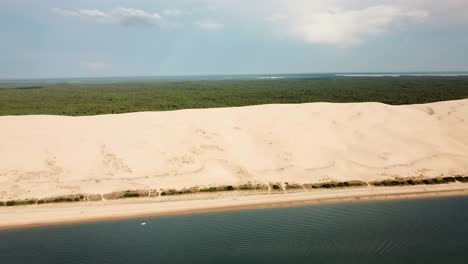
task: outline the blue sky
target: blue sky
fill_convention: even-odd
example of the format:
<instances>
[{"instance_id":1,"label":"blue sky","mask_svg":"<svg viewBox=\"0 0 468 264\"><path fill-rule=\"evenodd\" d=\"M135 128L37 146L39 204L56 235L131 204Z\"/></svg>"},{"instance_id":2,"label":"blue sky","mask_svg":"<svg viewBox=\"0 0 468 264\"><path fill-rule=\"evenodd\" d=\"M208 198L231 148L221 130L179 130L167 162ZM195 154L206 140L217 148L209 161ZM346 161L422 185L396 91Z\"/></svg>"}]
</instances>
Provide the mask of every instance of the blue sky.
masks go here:
<instances>
[{"instance_id":1,"label":"blue sky","mask_svg":"<svg viewBox=\"0 0 468 264\"><path fill-rule=\"evenodd\" d=\"M254 74L259 73L430 71L468 71L468 1L464 0L335 0L325 1L303 0L174 0L170 1L146 0L57 1L49 0L0 0L0 78L33 78L156 75Z\"/></svg>"}]
</instances>

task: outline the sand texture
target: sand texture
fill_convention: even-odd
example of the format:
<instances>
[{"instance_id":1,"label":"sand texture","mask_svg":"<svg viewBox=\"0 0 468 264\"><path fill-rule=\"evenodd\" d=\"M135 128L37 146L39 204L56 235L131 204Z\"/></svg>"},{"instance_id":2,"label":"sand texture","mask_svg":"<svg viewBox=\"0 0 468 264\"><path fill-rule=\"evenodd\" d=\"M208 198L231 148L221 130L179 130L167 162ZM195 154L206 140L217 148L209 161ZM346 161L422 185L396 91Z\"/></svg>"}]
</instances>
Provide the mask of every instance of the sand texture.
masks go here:
<instances>
[{"instance_id":1,"label":"sand texture","mask_svg":"<svg viewBox=\"0 0 468 264\"><path fill-rule=\"evenodd\" d=\"M292 105L266 105L230 108L187 110L78 117L52 116L0 116L0 200L36 198L85 193L103 194L115 191L144 189L153 190L199 186L237 185L249 182L262 183L275 182L314 183L328 181L362 180L369 181L398 177L433 177L459 175L468 175L468 99L420 105L392 106L379 103L355 103L347 104L315 103Z\"/></svg>"}]
</instances>

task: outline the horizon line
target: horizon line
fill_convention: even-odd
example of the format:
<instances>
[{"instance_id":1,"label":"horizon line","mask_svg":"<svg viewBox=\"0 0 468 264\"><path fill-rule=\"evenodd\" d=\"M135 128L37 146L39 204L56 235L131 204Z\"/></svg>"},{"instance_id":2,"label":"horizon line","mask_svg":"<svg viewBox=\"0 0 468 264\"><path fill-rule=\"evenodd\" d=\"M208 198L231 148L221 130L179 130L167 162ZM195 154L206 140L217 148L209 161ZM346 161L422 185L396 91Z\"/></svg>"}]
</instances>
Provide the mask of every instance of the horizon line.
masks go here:
<instances>
[{"instance_id":1,"label":"horizon line","mask_svg":"<svg viewBox=\"0 0 468 264\"><path fill-rule=\"evenodd\" d=\"M173 74L165 75L105 75L97 76L53 77L24 77L4 78L0 78L0 82L11 81L22 81L45 80L89 79L125 78L166 78L189 77L220 77L224 76L228 77L245 76L259 76L274 77L274 75L295 75L332 74L337 76L335 77L340 77L339 75L386 75L425 74L468 74L468 70L450 71L436 71L432 70L426 71L421 70L417 71L341 71L333 72L329 71L319 72L293 72L285 73L287 72L269 73L237 73L215 74Z\"/></svg>"}]
</instances>

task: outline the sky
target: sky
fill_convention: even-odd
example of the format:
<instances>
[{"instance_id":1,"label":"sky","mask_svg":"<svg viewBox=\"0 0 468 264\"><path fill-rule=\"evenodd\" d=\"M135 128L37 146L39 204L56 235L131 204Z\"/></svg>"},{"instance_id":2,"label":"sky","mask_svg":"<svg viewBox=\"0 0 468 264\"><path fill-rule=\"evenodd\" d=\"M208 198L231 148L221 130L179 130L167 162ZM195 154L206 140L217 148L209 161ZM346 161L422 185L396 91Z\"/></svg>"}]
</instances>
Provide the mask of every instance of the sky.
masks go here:
<instances>
[{"instance_id":1,"label":"sky","mask_svg":"<svg viewBox=\"0 0 468 264\"><path fill-rule=\"evenodd\" d=\"M173 0L169 1L149 0L92 0L70 1L46 0L0 0L0 79L118 76L197 75L350 72L468 71L468 0L321 0Z\"/></svg>"}]
</instances>

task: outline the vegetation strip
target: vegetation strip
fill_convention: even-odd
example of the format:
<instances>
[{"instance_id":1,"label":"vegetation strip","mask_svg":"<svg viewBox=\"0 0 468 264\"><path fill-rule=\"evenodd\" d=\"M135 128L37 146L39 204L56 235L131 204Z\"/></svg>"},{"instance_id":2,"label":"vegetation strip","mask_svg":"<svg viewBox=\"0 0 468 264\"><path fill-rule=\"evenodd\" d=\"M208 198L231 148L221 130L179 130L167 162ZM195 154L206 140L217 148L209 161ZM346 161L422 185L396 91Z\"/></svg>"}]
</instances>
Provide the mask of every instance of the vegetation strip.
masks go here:
<instances>
[{"instance_id":1,"label":"vegetation strip","mask_svg":"<svg viewBox=\"0 0 468 264\"><path fill-rule=\"evenodd\" d=\"M201 81L161 81L126 83L98 84L37 84L25 86L21 84L0 84L0 115L20 115L43 114L76 116L151 111L203 108L228 107L266 104L324 102L342 103L359 102L379 102L392 105L417 104L468 98L468 77L391 77L387 78L340 78L316 79L249 80Z\"/></svg>"},{"instance_id":2,"label":"vegetation strip","mask_svg":"<svg viewBox=\"0 0 468 264\"><path fill-rule=\"evenodd\" d=\"M362 181L356 180L341 182L334 181L328 182L306 184L288 183L277 183L279 182L265 184L261 183L248 183L235 186L233 185L216 186L184 188L180 190L172 189L164 189L158 190L154 189L148 190L130 190L107 193L108 194L77 194L36 199L33 198L29 199L18 200L0 201L0 207L7 206L36 205L54 203L81 202L89 202L105 200L114 200L130 198L158 197L184 195L190 194L241 191L250 191L268 193L295 191L312 191L316 189L353 188L365 187L369 185L376 187L407 186L414 185L423 185L448 184L457 182L464 183L468 183L468 176L455 176L451 177L423 178L399 178L374 181L367 183Z\"/></svg>"}]
</instances>

